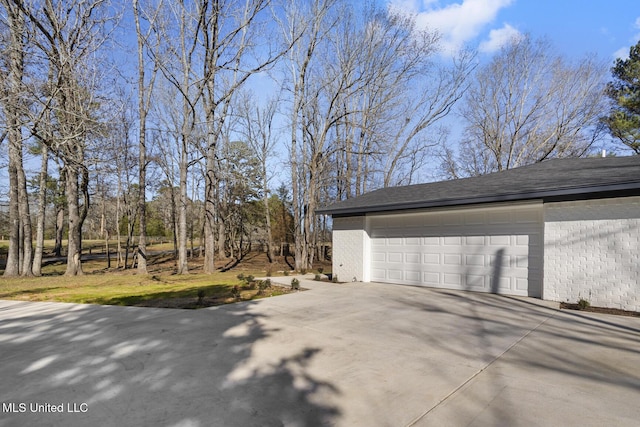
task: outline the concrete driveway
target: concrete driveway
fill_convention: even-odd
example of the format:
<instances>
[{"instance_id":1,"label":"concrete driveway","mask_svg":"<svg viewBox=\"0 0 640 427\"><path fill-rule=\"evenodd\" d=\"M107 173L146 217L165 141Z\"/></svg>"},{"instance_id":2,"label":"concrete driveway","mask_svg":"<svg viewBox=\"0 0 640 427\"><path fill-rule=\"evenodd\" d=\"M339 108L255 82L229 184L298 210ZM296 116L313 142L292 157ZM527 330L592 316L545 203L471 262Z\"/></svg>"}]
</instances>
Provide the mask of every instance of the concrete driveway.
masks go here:
<instances>
[{"instance_id":1,"label":"concrete driveway","mask_svg":"<svg viewBox=\"0 0 640 427\"><path fill-rule=\"evenodd\" d=\"M354 283L341 285L302 281L302 285L313 290L264 300L195 311L0 301L0 426L319 426L494 426L499 425L636 426L640 417L640 319L559 311L539 300L391 285Z\"/></svg>"}]
</instances>

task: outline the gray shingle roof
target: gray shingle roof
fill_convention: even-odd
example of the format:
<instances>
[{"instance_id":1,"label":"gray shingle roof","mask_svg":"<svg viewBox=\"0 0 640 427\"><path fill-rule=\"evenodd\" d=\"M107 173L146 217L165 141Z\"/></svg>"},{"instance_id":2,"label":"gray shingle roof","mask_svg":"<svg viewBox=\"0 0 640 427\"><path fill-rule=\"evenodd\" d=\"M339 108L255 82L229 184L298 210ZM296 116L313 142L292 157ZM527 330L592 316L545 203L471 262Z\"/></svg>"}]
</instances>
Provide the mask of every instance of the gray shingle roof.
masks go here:
<instances>
[{"instance_id":1,"label":"gray shingle roof","mask_svg":"<svg viewBox=\"0 0 640 427\"><path fill-rule=\"evenodd\" d=\"M640 195L640 156L625 157L554 159L531 165L477 177L414 185L379 189L360 196L342 201L317 210L316 214L349 215L407 209L466 205L471 204L542 199L546 201L559 200L571 200L598 197L612 197L618 195Z\"/></svg>"}]
</instances>

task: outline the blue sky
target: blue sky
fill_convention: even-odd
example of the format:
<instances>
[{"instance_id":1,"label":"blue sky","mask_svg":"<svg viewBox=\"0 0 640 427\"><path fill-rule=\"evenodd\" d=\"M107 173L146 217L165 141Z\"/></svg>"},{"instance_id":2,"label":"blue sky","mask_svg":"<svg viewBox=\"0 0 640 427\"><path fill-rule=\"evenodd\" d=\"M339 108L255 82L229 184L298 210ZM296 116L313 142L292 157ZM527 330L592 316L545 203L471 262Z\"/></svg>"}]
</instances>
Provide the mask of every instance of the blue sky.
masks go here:
<instances>
[{"instance_id":1,"label":"blue sky","mask_svg":"<svg viewBox=\"0 0 640 427\"><path fill-rule=\"evenodd\" d=\"M498 49L502 43L510 37L519 33L529 33L535 37L548 37L559 52L569 57L580 57L587 53L595 53L603 60L613 62L616 57L628 55L629 47L640 41L640 0L388 0L390 6L415 14L418 25L433 28L438 28L443 38L443 51L450 51L466 44L479 48L482 53L490 54Z\"/></svg>"}]
</instances>

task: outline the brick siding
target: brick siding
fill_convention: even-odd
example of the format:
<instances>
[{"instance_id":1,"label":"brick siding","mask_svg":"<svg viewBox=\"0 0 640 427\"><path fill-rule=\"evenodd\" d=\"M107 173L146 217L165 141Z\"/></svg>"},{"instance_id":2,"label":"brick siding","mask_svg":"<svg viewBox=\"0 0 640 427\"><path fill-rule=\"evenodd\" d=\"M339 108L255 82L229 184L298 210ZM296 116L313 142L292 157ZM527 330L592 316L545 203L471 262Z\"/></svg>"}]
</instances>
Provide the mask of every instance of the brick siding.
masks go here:
<instances>
[{"instance_id":1,"label":"brick siding","mask_svg":"<svg viewBox=\"0 0 640 427\"><path fill-rule=\"evenodd\" d=\"M544 261L544 299L574 303L583 298L589 301L591 305L636 311L640 311L640 197L630 197L587 201L552 203L545 204Z\"/></svg>"}]
</instances>

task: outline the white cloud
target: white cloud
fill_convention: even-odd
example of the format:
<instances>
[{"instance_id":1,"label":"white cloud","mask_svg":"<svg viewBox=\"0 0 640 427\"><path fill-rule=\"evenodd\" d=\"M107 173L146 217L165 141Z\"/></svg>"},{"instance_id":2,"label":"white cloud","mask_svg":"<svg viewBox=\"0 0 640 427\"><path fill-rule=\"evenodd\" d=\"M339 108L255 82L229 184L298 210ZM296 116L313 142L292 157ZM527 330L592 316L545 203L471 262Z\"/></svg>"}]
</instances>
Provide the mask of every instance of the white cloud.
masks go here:
<instances>
[{"instance_id":1,"label":"white cloud","mask_svg":"<svg viewBox=\"0 0 640 427\"><path fill-rule=\"evenodd\" d=\"M628 47L623 47L614 52L613 55L614 59L615 59L619 58L624 60L628 59L629 55L630 48Z\"/></svg>"},{"instance_id":2,"label":"white cloud","mask_svg":"<svg viewBox=\"0 0 640 427\"><path fill-rule=\"evenodd\" d=\"M415 15L417 25L421 28L436 30L442 35L442 43L444 51L454 51L477 38L481 31L495 19L500 10L512 4L513 0L463 0L459 3L453 3L439 8L436 2L429 0L420 1L416 0L393 0L389 3L391 8L404 11Z\"/></svg>"},{"instance_id":3,"label":"white cloud","mask_svg":"<svg viewBox=\"0 0 640 427\"><path fill-rule=\"evenodd\" d=\"M613 53L614 60L615 59L619 58L624 60L628 59L630 51L631 45L620 48ZM634 46L640 38L640 32L638 32L629 40ZM640 31L640 17L637 17L634 23L634 28Z\"/></svg>"},{"instance_id":4,"label":"white cloud","mask_svg":"<svg viewBox=\"0 0 640 427\"><path fill-rule=\"evenodd\" d=\"M501 29L495 29L490 31L488 39L479 44L479 51L485 53L492 53L499 50L504 45L515 39L522 37L522 34L517 29L506 23Z\"/></svg>"}]
</instances>

